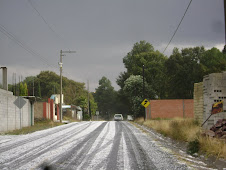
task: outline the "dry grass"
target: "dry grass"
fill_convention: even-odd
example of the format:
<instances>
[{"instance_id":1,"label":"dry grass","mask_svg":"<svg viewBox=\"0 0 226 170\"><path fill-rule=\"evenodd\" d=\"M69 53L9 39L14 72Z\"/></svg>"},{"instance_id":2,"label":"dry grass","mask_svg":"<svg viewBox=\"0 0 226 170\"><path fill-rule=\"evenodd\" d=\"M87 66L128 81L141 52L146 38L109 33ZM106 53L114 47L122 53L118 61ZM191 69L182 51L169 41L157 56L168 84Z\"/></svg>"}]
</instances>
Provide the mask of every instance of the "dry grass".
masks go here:
<instances>
[{"instance_id":1,"label":"dry grass","mask_svg":"<svg viewBox=\"0 0 226 170\"><path fill-rule=\"evenodd\" d=\"M216 156L218 158L222 158L226 159L226 145L225 141L220 140L215 138L199 136L199 139L198 137L200 144L200 151L204 153L206 153L207 156Z\"/></svg>"},{"instance_id":2,"label":"dry grass","mask_svg":"<svg viewBox=\"0 0 226 170\"><path fill-rule=\"evenodd\" d=\"M140 118L137 122L136 120L137 123L141 123L146 126L151 128L162 134L166 136L170 136L172 138L176 140L186 141L190 141L194 140L196 135L200 132L201 128L197 125L198 123L192 119L186 119L176 118L174 119L160 119L143 121Z\"/></svg>"},{"instance_id":3,"label":"dry grass","mask_svg":"<svg viewBox=\"0 0 226 170\"><path fill-rule=\"evenodd\" d=\"M212 155L217 157L218 158L222 158L226 159L226 145L225 141L220 141L222 140L201 136L201 134L202 130L199 123L193 119L184 119L180 118L168 119L155 119L144 121L143 117L135 120L136 123L142 124L153 129L162 134L165 136L168 136L176 140L181 141L191 142L197 140L198 140L200 146L199 151L199 152L204 153L208 156L208 155Z\"/></svg>"}]
</instances>

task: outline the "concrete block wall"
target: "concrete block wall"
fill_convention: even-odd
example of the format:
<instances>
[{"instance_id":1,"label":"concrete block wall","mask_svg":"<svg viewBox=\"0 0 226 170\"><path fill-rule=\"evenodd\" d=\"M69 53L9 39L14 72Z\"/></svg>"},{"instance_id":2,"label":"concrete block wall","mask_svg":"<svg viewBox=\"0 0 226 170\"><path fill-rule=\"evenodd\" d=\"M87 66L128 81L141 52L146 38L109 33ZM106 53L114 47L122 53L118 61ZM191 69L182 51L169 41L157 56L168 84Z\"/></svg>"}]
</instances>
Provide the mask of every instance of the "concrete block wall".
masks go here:
<instances>
[{"instance_id":1,"label":"concrete block wall","mask_svg":"<svg viewBox=\"0 0 226 170\"><path fill-rule=\"evenodd\" d=\"M205 123L203 127L207 129L208 129L212 126L220 119L226 119L226 72L222 72L224 73L213 73L204 77L203 82L203 92L204 102L203 121L204 121L208 118L211 113L212 107L213 104L220 101L223 101L223 109L224 111L220 113L212 115L209 120Z\"/></svg>"},{"instance_id":2,"label":"concrete block wall","mask_svg":"<svg viewBox=\"0 0 226 170\"><path fill-rule=\"evenodd\" d=\"M203 82L199 82L201 83L195 83L194 86L194 118L200 122L201 123L203 123L204 118L203 117L204 106L202 105L204 105L203 90Z\"/></svg>"},{"instance_id":3,"label":"concrete block wall","mask_svg":"<svg viewBox=\"0 0 226 170\"><path fill-rule=\"evenodd\" d=\"M146 115L147 119L156 118L173 118L177 117L186 118L193 118L194 116L194 112L193 110L194 106L193 99L174 99L170 100L150 100L150 104L146 109Z\"/></svg>"},{"instance_id":4,"label":"concrete block wall","mask_svg":"<svg viewBox=\"0 0 226 170\"><path fill-rule=\"evenodd\" d=\"M5 132L10 131L33 125L34 121L34 117L33 112L34 114L33 108L28 99L23 99L27 102L26 103L21 110L14 104L14 101L18 98L15 96L13 96L13 93L2 89L0 89L0 132Z\"/></svg>"},{"instance_id":5,"label":"concrete block wall","mask_svg":"<svg viewBox=\"0 0 226 170\"><path fill-rule=\"evenodd\" d=\"M43 118L43 111L44 107L43 109L43 103L45 102L35 102L34 105L34 114L35 118Z\"/></svg>"}]
</instances>

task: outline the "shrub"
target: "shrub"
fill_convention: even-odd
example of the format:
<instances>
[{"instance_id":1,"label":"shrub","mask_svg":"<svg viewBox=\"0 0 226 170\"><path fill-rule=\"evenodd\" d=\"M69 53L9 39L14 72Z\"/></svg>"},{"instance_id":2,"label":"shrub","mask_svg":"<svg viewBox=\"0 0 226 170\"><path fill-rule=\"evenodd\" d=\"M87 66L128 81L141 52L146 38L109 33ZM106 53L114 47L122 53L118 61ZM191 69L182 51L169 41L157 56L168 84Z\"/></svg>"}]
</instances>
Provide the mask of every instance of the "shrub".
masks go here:
<instances>
[{"instance_id":1,"label":"shrub","mask_svg":"<svg viewBox=\"0 0 226 170\"><path fill-rule=\"evenodd\" d=\"M189 142L188 145L187 149L187 153L192 155L199 152L200 148L200 143L198 139L197 138L194 140Z\"/></svg>"}]
</instances>

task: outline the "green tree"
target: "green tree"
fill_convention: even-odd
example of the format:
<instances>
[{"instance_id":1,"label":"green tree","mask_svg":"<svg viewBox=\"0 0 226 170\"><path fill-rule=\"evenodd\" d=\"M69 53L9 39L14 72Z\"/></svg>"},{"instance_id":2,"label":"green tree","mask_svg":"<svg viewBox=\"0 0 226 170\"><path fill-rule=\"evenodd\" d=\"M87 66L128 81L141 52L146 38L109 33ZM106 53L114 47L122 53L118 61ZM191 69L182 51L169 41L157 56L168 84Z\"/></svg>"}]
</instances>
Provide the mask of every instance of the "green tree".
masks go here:
<instances>
[{"instance_id":1,"label":"green tree","mask_svg":"<svg viewBox=\"0 0 226 170\"><path fill-rule=\"evenodd\" d=\"M102 77L99 81L99 86L100 87L96 88L96 92L94 96L95 100L97 103L100 114L103 118L108 119L111 117L115 110L114 105L114 104L116 97L116 91L115 93L114 89L111 84L110 80L105 77Z\"/></svg>"},{"instance_id":2,"label":"green tree","mask_svg":"<svg viewBox=\"0 0 226 170\"><path fill-rule=\"evenodd\" d=\"M77 102L77 106L78 105L82 108L83 114L83 116L88 113L87 108L88 110L88 102L86 97L82 96L81 96L79 97L78 97L76 101Z\"/></svg>"},{"instance_id":3,"label":"green tree","mask_svg":"<svg viewBox=\"0 0 226 170\"><path fill-rule=\"evenodd\" d=\"M138 43L134 44L133 49L123 58L123 62L127 70L126 72L120 74L117 80L117 84L123 89L125 80L131 75L143 75L143 65L144 67L144 75L147 82L147 83L152 85L153 91L156 93L152 96L148 96L148 97L153 99L157 97L160 98L165 98L166 96L166 84L165 67L165 63L167 59L165 56L158 51L155 51L153 46L149 43L145 41L141 41Z\"/></svg>"},{"instance_id":4,"label":"green tree","mask_svg":"<svg viewBox=\"0 0 226 170\"><path fill-rule=\"evenodd\" d=\"M90 106L91 114L94 115L95 115L98 107L96 102L94 100L90 100Z\"/></svg>"},{"instance_id":5,"label":"green tree","mask_svg":"<svg viewBox=\"0 0 226 170\"><path fill-rule=\"evenodd\" d=\"M24 96L24 87L22 83L20 83L19 90L19 96Z\"/></svg>"},{"instance_id":6,"label":"green tree","mask_svg":"<svg viewBox=\"0 0 226 170\"><path fill-rule=\"evenodd\" d=\"M200 58L200 63L201 67L203 70L204 75L206 75L212 73L218 73L226 70L226 54L221 53L217 48L212 48L212 49L205 51L204 55Z\"/></svg>"},{"instance_id":7,"label":"green tree","mask_svg":"<svg viewBox=\"0 0 226 170\"><path fill-rule=\"evenodd\" d=\"M41 91L40 80L38 83L38 95L41 99L42 95L41 97Z\"/></svg>"},{"instance_id":8,"label":"green tree","mask_svg":"<svg viewBox=\"0 0 226 170\"><path fill-rule=\"evenodd\" d=\"M125 85L123 89L124 93L125 93L129 100L130 106L131 111L135 117L139 116L143 116L143 106L141 106L141 102L144 100L143 91L143 77L139 75L133 76L135 75L131 75L125 82ZM151 87L147 84L146 80L144 83L145 90L145 94L152 95L154 95L154 93Z\"/></svg>"},{"instance_id":9,"label":"green tree","mask_svg":"<svg viewBox=\"0 0 226 170\"><path fill-rule=\"evenodd\" d=\"M28 92L27 83L25 81L24 86L24 96L28 96Z\"/></svg>"},{"instance_id":10,"label":"green tree","mask_svg":"<svg viewBox=\"0 0 226 170\"><path fill-rule=\"evenodd\" d=\"M166 74L168 78L168 98L185 99L193 98L193 94L194 84L195 83L202 81L203 75L203 71L201 67L200 66L200 60L204 54L205 50L204 47L196 47L194 48L186 48L181 50L181 52L176 48L174 48L173 53L166 62L165 64L166 70Z\"/></svg>"}]
</instances>

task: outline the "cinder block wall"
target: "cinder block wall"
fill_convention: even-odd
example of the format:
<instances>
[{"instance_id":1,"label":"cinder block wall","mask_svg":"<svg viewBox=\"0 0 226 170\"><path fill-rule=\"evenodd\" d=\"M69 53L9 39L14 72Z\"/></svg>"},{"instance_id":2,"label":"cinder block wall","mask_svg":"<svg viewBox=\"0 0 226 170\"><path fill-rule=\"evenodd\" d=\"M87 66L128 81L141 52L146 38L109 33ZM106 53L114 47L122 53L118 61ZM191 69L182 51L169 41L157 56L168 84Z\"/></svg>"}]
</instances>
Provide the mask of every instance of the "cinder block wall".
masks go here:
<instances>
[{"instance_id":1,"label":"cinder block wall","mask_svg":"<svg viewBox=\"0 0 226 170\"><path fill-rule=\"evenodd\" d=\"M204 104L203 117L203 121L204 121L208 118L211 113L212 107L213 104L220 101L223 101L223 112L216 114L211 116L207 122L205 123L203 127L207 129L208 129L212 126L220 119L226 119L226 104L225 106L226 100L226 72L222 72L224 73L213 73L208 75L204 77L203 82L203 90Z\"/></svg>"},{"instance_id":2,"label":"cinder block wall","mask_svg":"<svg viewBox=\"0 0 226 170\"><path fill-rule=\"evenodd\" d=\"M194 118L200 122L201 123L203 123L203 114L204 110L202 109L204 109L203 104L204 106L203 90L203 82L199 82L201 83L195 83L194 86Z\"/></svg>"},{"instance_id":3,"label":"cinder block wall","mask_svg":"<svg viewBox=\"0 0 226 170\"><path fill-rule=\"evenodd\" d=\"M189 118L193 118L194 116L194 110L193 112L194 104L193 99L175 99L170 100L150 100L150 104L146 109L146 111L147 119L156 118L172 118L179 117L184 118L182 117Z\"/></svg>"},{"instance_id":4,"label":"cinder block wall","mask_svg":"<svg viewBox=\"0 0 226 170\"><path fill-rule=\"evenodd\" d=\"M30 126L32 125L34 120L34 116L33 114L34 112L32 107L28 99L23 99L27 102L26 103L21 110L14 104L14 101L18 98L15 96L13 96L13 93L2 89L0 89L0 132L5 132L10 131L24 127Z\"/></svg>"},{"instance_id":5,"label":"cinder block wall","mask_svg":"<svg viewBox=\"0 0 226 170\"><path fill-rule=\"evenodd\" d=\"M35 114L34 113L35 118L43 118L43 102L35 102L34 105L34 112Z\"/></svg>"}]
</instances>

